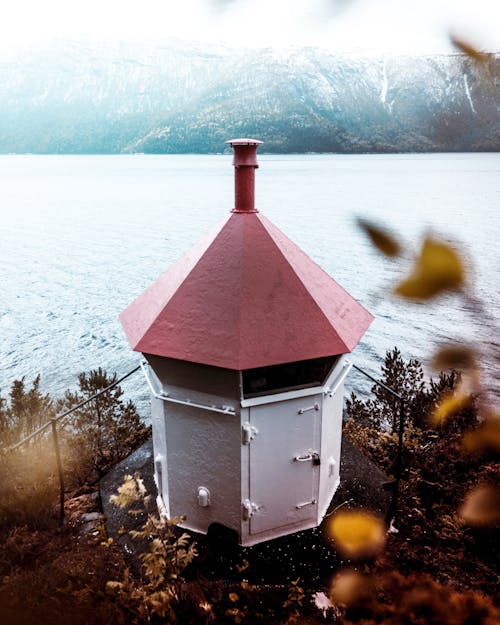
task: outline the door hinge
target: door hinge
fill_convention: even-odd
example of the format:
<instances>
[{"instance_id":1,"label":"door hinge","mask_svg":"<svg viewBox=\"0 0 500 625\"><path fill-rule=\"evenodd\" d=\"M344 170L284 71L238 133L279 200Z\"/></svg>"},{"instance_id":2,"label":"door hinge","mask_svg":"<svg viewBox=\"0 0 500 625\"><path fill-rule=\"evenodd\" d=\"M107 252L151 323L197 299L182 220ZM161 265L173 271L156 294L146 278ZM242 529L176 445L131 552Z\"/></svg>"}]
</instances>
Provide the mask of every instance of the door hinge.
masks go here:
<instances>
[{"instance_id":1,"label":"door hinge","mask_svg":"<svg viewBox=\"0 0 500 625\"><path fill-rule=\"evenodd\" d=\"M258 433L258 429L254 426L247 422L242 425L242 444L245 445L249 444L255 437Z\"/></svg>"},{"instance_id":2,"label":"door hinge","mask_svg":"<svg viewBox=\"0 0 500 625\"><path fill-rule=\"evenodd\" d=\"M247 521L259 510L260 506L252 502L248 499L244 499L242 503L242 514L243 520Z\"/></svg>"}]
</instances>

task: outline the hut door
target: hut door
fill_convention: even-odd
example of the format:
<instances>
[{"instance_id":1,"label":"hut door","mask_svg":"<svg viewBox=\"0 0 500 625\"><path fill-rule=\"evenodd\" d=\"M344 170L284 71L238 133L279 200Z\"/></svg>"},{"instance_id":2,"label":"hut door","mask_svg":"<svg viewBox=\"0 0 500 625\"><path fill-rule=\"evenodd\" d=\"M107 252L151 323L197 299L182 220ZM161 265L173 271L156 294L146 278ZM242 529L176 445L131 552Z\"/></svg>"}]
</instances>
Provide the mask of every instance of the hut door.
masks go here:
<instances>
[{"instance_id":1,"label":"hut door","mask_svg":"<svg viewBox=\"0 0 500 625\"><path fill-rule=\"evenodd\" d=\"M250 442L250 500L257 508L250 520L250 535L303 522L316 517L319 480L319 432L321 401L321 396L317 395L250 407L250 422L258 431L258 435Z\"/></svg>"}]
</instances>

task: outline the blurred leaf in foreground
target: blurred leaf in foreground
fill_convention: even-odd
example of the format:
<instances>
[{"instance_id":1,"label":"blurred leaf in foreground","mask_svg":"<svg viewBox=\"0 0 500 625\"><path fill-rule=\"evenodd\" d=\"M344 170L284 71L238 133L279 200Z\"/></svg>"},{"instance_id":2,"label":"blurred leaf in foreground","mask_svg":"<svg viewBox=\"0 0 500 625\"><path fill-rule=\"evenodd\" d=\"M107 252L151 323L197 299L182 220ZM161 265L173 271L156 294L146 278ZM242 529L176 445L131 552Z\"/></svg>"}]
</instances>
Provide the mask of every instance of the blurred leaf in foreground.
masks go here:
<instances>
[{"instance_id":1,"label":"blurred leaf in foreground","mask_svg":"<svg viewBox=\"0 0 500 625\"><path fill-rule=\"evenodd\" d=\"M333 539L338 550L345 556L350 558L367 557L371 557L381 550L384 546L386 533L384 523L379 517L372 513L362 510L349 510L338 512L332 516L328 523L326 530L329 537Z\"/></svg>"},{"instance_id":2,"label":"blurred leaf in foreground","mask_svg":"<svg viewBox=\"0 0 500 625\"><path fill-rule=\"evenodd\" d=\"M476 369L476 356L473 350L466 346L455 344L450 344L440 348L432 360L431 365L435 370L439 371L447 369L464 370Z\"/></svg>"},{"instance_id":3,"label":"blurred leaf in foreground","mask_svg":"<svg viewBox=\"0 0 500 625\"><path fill-rule=\"evenodd\" d=\"M450 33L449 37L452 44L461 52L465 54L471 58L476 62L483 63L490 59L492 55L488 53L484 52L480 50L475 46L458 35L454 33Z\"/></svg>"},{"instance_id":4,"label":"blurred leaf in foreground","mask_svg":"<svg viewBox=\"0 0 500 625\"><path fill-rule=\"evenodd\" d=\"M329 597L334 604L351 605L356 603L365 598L369 593L372 587L372 578L352 570L345 570L335 576L330 587Z\"/></svg>"},{"instance_id":5,"label":"blurred leaf in foreground","mask_svg":"<svg viewBox=\"0 0 500 625\"><path fill-rule=\"evenodd\" d=\"M401 247L398 241L386 231L361 218L358 218L357 223L360 228L365 232L370 239L373 245L381 252L385 255L391 257L395 257L399 255L401 250Z\"/></svg>"},{"instance_id":6,"label":"blurred leaf in foreground","mask_svg":"<svg viewBox=\"0 0 500 625\"><path fill-rule=\"evenodd\" d=\"M327 17L336 16L351 9L353 5L358 1L356 0L329 0L329 1L324 8Z\"/></svg>"},{"instance_id":7,"label":"blurred leaf in foreground","mask_svg":"<svg viewBox=\"0 0 500 625\"><path fill-rule=\"evenodd\" d=\"M467 494L464 502L459 510L459 514L466 523L475 526L480 526L494 524L500 521L500 487L493 485L483 485L475 488Z\"/></svg>"},{"instance_id":8,"label":"blurred leaf in foreground","mask_svg":"<svg viewBox=\"0 0 500 625\"><path fill-rule=\"evenodd\" d=\"M437 426L441 425L451 417L457 414L469 406L472 401L472 395L465 390L461 385L458 389L442 395L431 414L430 419L433 425Z\"/></svg>"},{"instance_id":9,"label":"blurred leaf in foreground","mask_svg":"<svg viewBox=\"0 0 500 625\"><path fill-rule=\"evenodd\" d=\"M486 415L483 422L475 429L468 432L464 435L463 443L466 450L470 452L483 451L490 451L500 453L500 415L496 414L492 411Z\"/></svg>"},{"instance_id":10,"label":"blurred leaf in foreground","mask_svg":"<svg viewBox=\"0 0 500 625\"><path fill-rule=\"evenodd\" d=\"M211 0L211 4L214 9L217 10L222 10L228 8L236 2L238 0Z\"/></svg>"},{"instance_id":11,"label":"blurred leaf in foreground","mask_svg":"<svg viewBox=\"0 0 500 625\"><path fill-rule=\"evenodd\" d=\"M406 299L427 300L446 291L459 290L465 284L465 270L462 260L457 252L449 245L428 236L424 242L420 254L414 266L412 273L395 288L395 293Z\"/></svg>"}]
</instances>

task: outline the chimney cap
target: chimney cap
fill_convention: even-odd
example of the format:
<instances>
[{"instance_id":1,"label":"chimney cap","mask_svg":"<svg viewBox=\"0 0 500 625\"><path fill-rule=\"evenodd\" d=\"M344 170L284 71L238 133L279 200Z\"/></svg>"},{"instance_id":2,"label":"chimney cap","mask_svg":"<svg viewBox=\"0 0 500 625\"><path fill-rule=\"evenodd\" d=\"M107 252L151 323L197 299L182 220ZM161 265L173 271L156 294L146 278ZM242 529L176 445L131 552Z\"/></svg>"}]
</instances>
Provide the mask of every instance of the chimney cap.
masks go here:
<instances>
[{"instance_id":1,"label":"chimney cap","mask_svg":"<svg viewBox=\"0 0 500 625\"><path fill-rule=\"evenodd\" d=\"M256 139L246 138L237 138L239 139L234 139L226 141L226 143L230 145L231 147L236 146L248 146L259 145L263 143L264 142Z\"/></svg>"}]
</instances>

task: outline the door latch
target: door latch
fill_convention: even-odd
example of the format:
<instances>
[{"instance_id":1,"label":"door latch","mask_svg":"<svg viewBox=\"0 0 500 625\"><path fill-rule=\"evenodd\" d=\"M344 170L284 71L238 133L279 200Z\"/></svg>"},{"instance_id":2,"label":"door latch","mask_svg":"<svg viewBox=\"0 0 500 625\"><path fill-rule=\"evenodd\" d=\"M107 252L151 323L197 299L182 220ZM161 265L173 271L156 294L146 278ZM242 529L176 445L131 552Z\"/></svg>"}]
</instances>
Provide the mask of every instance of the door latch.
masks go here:
<instances>
[{"instance_id":1,"label":"door latch","mask_svg":"<svg viewBox=\"0 0 500 625\"><path fill-rule=\"evenodd\" d=\"M313 466L319 466L321 463L320 455L317 451L309 450L306 453L297 455L292 459L296 462L308 462L312 460Z\"/></svg>"},{"instance_id":2,"label":"door latch","mask_svg":"<svg viewBox=\"0 0 500 625\"><path fill-rule=\"evenodd\" d=\"M242 426L242 444L245 445L249 444L255 437L258 433L258 429L254 426L252 426L249 422L245 422Z\"/></svg>"}]
</instances>

